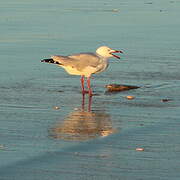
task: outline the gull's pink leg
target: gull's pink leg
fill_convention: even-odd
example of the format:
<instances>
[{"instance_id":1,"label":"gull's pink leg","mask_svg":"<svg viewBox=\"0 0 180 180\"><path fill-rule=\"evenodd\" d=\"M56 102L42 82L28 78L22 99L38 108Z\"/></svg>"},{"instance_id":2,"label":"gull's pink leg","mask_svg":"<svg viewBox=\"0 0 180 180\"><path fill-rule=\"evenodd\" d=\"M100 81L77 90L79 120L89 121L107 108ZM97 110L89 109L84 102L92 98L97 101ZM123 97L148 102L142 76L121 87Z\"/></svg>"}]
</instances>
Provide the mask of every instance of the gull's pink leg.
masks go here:
<instances>
[{"instance_id":1,"label":"gull's pink leg","mask_svg":"<svg viewBox=\"0 0 180 180\"><path fill-rule=\"evenodd\" d=\"M81 82L82 94L86 93L85 92L84 87L84 75L82 75L81 78Z\"/></svg>"},{"instance_id":2,"label":"gull's pink leg","mask_svg":"<svg viewBox=\"0 0 180 180\"><path fill-rule=\"evenodd\" d=\"M85 91L84 84L84 75L82 75L81 78L81 82L82 94L88 93L88 91Z\"/></svg>"},{"instance_id":3,"label":"gull's pink leg","mask_svg":"<svg viewBox=\"0 0 180 180\"><path fill-rule=\"evenodd\" d=\"M90 77L87 77L87 85L89 92L89 96L92 96L92 94L93 96L91 87L90 82Z\"/></svg>"}]
</instances>

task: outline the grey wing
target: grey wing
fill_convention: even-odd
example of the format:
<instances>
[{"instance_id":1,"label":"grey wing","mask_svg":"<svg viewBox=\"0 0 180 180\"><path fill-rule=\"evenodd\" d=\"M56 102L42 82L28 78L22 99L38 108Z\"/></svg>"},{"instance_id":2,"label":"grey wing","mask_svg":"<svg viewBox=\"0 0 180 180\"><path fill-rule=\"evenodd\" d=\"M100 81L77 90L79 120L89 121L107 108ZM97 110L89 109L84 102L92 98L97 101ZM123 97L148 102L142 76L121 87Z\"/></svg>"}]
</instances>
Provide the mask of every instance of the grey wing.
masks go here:
<instances>
[{"instance_id":1,"label":"grey wing","mask_svg":"<svg viewBox=\"0 0 180 180\"><path fill-rule=\"evenodd\" d=\"M67 56L53 55L55 56L51 56L51 57L54 61L59 63L61 65L67 66L71 66L75 63L73 58L72 60L71 58Z\"/></svg>"},{"instance_id":2,"label":"grey wing","mask_svg":"<svg viewBox=\"0 0 180 180\"><path fill-rule=\"evenodd\" d=\"M93 67L97 67L101 62L101 61L100 57L95 54L91 53L79 53L81 54L76 54L69 56L69 58L74 60L75 67L79 70L83 70L85 68L89 66Z\"/></svg>"}]
</instances>

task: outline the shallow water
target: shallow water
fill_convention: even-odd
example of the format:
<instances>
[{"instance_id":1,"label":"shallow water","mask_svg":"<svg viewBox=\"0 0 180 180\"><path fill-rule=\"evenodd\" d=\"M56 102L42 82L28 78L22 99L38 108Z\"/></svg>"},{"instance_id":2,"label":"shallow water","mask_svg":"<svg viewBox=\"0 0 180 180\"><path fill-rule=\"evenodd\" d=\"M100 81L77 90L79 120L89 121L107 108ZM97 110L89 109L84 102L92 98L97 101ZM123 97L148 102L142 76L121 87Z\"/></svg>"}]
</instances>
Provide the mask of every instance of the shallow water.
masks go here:
<instances>
[{"instance_id":1,"label":"shallow water","mask_svg":"<svg viewBox=\"0 0 180 180\"><path fill-rule=\"evenodd\" d=\"M121 179L125 180L136 179L166 179L179 180L180 176L180 144L179 119L180 95L179 91L180 85L179 57L180 41L180 24L178 18L180 14L180 0L169 1L171 0L148 1L144 0L130 1L93 1L85 2L81 0L77 1L49 1L43 2L39 0L23 1L19 0L11 1L2 1L0 8L1 14L0 21L1 25L0 32L1 36L0 41L0 59L1 63L0 70L0 166L0 179L35 179ZM104 44L116 49L124 50L121 60L112 59L107 71L94 76L91 83L97 96L93 96L90 102L87 95L83 101L80 91L79 77L67 75L60 67L39 62L40 60L54 54L69 54L79 52L95 51L96 48ZM105 85L114 83L136 85L142 88L111 94L105 92ZM126 100L127 95L136 96L133 100ZM144 148L144 152L138 152L135 148ZM169 102L162 102L162 99L169 99Z\"/></svg>"}]
</instances>

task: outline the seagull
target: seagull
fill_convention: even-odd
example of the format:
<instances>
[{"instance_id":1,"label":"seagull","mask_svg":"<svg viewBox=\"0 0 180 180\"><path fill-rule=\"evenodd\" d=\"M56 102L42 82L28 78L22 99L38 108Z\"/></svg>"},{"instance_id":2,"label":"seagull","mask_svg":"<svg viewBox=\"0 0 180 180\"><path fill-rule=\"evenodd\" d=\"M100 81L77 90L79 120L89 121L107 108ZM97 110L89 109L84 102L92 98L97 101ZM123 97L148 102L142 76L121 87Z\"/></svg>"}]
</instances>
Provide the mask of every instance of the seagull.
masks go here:
<instances>
[{"instance_id":1,"label":"seagull","mask_svg":"<svg viewBox=\"0 0 180 180\"><path fill-rule=\"evenodd\" d=\"M72 75L80 75L81 77L81 84L82 94L88 93L90 97L91 96L93 95L90 83L90 79L92 74L100 73L101 72L106 70L109 64L108 59L114 57L120 59L120 56L113 54L116 53L123 53L122 51L118 50L114 50L106 46L102 46L98 48L95 53L82 53L74 54L66 56L58 55L54 55L49 59L44 59L40 61L43 62L55 64L65 69L67 72L68 73ZM88 91L85 90L84 85L84 80L85 76L87 79L87 83Z\"/></svg>"}]
</instances>

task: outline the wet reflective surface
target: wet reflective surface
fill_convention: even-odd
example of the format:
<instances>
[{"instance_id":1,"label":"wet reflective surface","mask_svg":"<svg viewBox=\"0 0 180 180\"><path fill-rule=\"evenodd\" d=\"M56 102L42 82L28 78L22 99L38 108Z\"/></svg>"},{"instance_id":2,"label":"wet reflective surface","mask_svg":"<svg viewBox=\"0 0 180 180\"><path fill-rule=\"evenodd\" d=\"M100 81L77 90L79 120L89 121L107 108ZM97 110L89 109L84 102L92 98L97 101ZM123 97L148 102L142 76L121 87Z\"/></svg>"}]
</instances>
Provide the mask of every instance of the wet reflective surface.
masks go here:
<instances>
[{"instance_id":1,"label":"wet reflective surface","mask_svg":"<svg viewBox=\"0 0 180 180\"><path fill-rule=\"evenodd\" d=\"M87 95L88 102L89 103L85 104L85 95L82 95L82 107L68 114L66 118L65 118L62 123L60 120L60 123L56 124L56 126L50 130L50 137L67 140L86 140L95 138L100 137L104 137L116 132L116 131L112 126L111 116L104 111L91 111L91 107L92 99L96 97L90 97Z\"/></svg>"},{"instance_id":2,"label":"wet reflective surface","mask_svg":"<svg viewBox=\"0 0 180 180\"><path fill-rule=\"evenodd\" d=\"M180 46L179 24L180 10L180 0L171 1L167 0L150 1L140 0L134 1L130 0L96 1L72 1L58 0L48 1L32 0L28 1L14 0L1 1L0 10L1 14L0 19L0 50L0 166L0 180L48 180L71 179L75 180L84 179L90 180L94 179L113 180L180 180L180 145L179 141L180 137L180 90L179 52ZM111 59L107 71L93 76L92 87L96 95L90 100L85 96L84 102L81 94L79 77L69 75L62 69L52 65L40 63L40 60L54 54L70 54L78 52L92 52L101 45L107 45L116 49L122 49L124 53L119 60ZM106 93L106 84L123 84L139 86L140 88L118 93ZM126 99L127 95L136 97L132 100ZM135 151L143 147L144 151Z\"/></svg>"}]
</instances>

